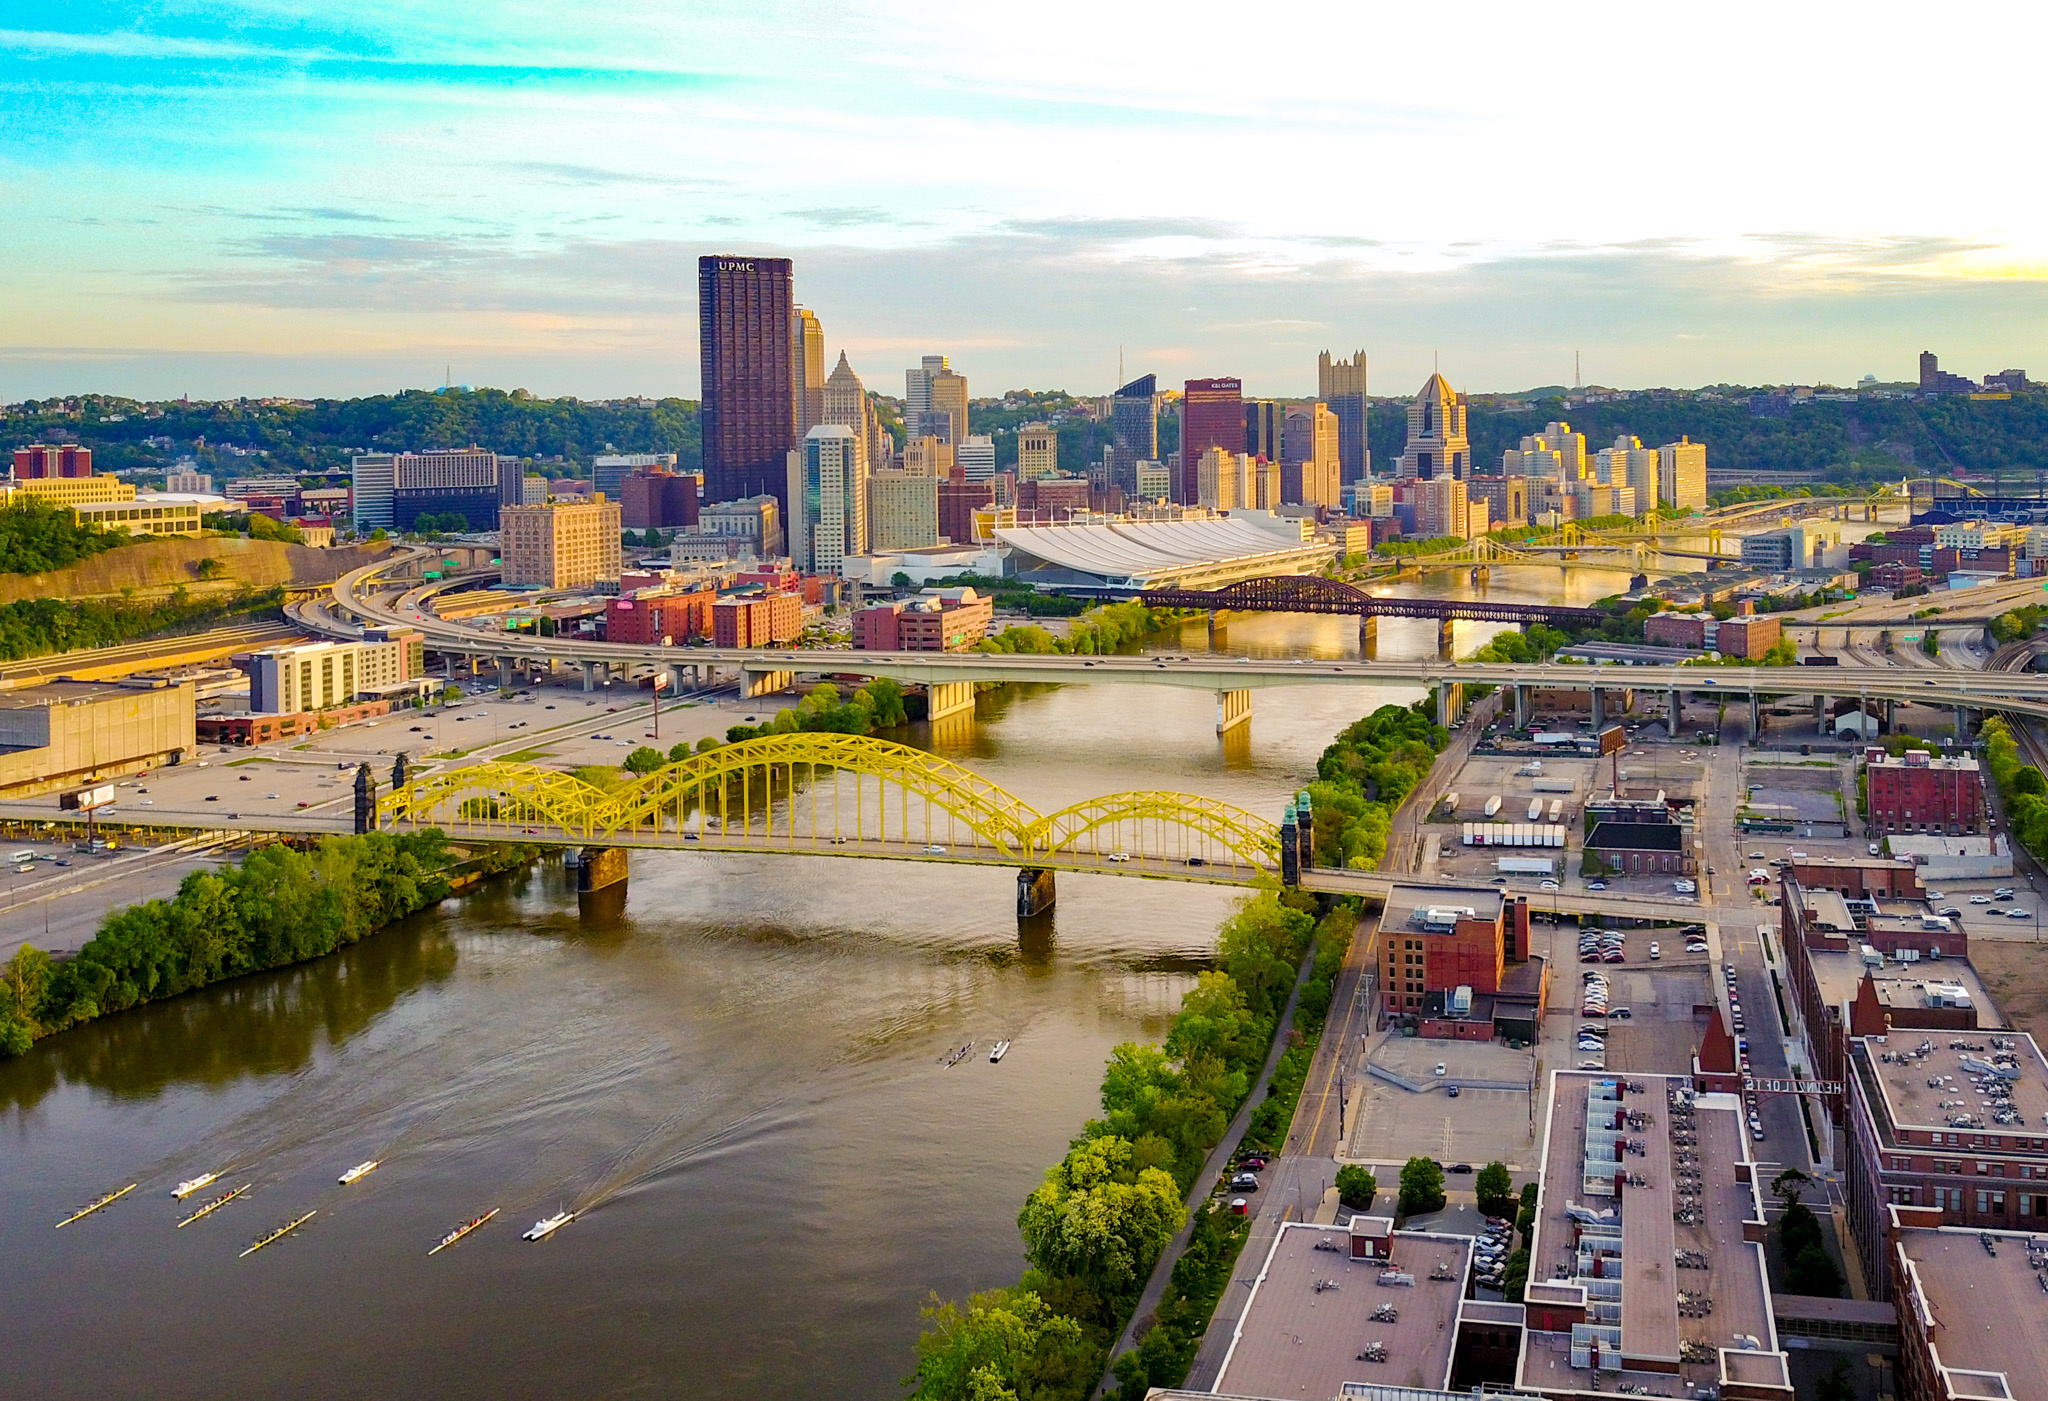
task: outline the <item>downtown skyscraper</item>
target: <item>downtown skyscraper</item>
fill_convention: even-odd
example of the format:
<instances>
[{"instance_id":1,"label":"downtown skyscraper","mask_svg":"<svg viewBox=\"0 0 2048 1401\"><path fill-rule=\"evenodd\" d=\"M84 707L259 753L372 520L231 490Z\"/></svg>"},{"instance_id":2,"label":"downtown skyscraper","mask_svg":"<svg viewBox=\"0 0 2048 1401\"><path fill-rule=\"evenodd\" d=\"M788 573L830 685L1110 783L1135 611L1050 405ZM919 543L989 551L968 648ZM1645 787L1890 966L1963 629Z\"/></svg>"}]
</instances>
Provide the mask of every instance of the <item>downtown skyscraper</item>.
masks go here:
<instances>
[{"instance_id":1,"label":"downtown skyscraper","mask_svg":"<svg viewBox=\"0 0 2048 1401\"><path fill-rule=\"evenodd\" d=\"M793 264L787 259L706 255L699 262L700 361L702 384L701 432L706 499L715 503L765 494L776 496L784 519L789 519L787 458L798 442L802 383L797 357L797 319L793 296Z\"/></svg>"}]
</instances>

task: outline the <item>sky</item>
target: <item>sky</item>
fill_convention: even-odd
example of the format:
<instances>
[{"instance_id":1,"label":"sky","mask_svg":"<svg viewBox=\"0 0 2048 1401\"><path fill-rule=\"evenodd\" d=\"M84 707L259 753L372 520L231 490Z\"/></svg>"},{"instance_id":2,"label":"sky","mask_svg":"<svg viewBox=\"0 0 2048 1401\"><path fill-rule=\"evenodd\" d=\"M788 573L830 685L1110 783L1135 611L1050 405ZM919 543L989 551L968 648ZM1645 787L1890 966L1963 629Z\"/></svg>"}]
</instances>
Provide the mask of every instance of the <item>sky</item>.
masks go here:
<instances>
[{"instance_id":1,"label":"sky","mask_svg":"<svg viewBox=\"0 0 2048 1401\"><path fill-rule=\"evenodd\" d=\"M1125 376L1241 376L1251 394L1313 394L1317 351L1368 352L1374 393L1413 393L1436 363L1459 388L1493 392L1574 381L1623 386L1911 379L1922 348L1971 377L2015 365L2048 376L2048 194L2030 151L2048 8L2013 7L1992 23L1928 22L1925 4L1407 4L912 3L908 0L501 0L276 0L240 4L0 0L0 192L12 214L0 246L0 401L60 393L350 395L456 382L593 398L698 393L695 259L709 252L793 257L799 295L871 387L900 394L904 367L946 352L978 397L1024 386L1103 394Z\"/></svg>"}]
</instances>

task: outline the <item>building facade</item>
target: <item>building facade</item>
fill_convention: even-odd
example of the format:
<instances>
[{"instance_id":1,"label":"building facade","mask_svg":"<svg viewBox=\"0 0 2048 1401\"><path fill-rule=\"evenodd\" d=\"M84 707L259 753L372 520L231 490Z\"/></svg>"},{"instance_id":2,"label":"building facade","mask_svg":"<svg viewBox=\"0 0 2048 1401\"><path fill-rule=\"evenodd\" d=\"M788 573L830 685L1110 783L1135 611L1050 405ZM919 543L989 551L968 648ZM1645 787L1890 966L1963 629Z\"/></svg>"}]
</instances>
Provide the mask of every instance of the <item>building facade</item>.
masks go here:
<instances>
[{"instance_id":1,"label":"building facade","mask_svg":"<svg viewBox=\"0 0 2048 1401\"><path fill-rule=\"evenodd\" d=\"M1658 496L1662 504L1683 510L1704 511L1708 504L1708 483L1705 445L1692 443L1688 437L1683 437L1676 443L1664 445L1658 449Z\"/></svg>"},{"instance_id":2,"label":"building facade","mask_svg":"<svg viewBox=\"0 0 2048 1401\"><path fill-rule=\"evenodd\" d=\"M706 588L673 591L649 590L609 602L606 611L606 640L648 645L681 645L690 640L713 637L713 607L717 598L714 589Z\"/></svg>"},{"instance_id":3,"label":"building facade","mask_svg":"<svg viewBox=\"0 0 2048 1401\"><path fill-rule=\"evenodd\" d=\"M1470 471L1470 449L1466 425L1467 397L1453 390L1440 374L1433 374L1409 405L1407 439L1396 470L1399 477L1426 480L1442 477L1463 479Z\"/></svg>"},{"instance_id":4,"label":"building facade","mask_svg":"<svg viewBox=\"0 0 2048 1401\"><path fill-rule=\"evenodd\" d=\"M1058 440L1056 430L1046 423L1030 423L1022 426L1017 433L1018 448L1017 477L1020 482L1058 475Z\"/></svg>"},{"instance_id":5,"label":"building facade","mask_svg":"<svg viewBox=\"0 0 2048 1401\"><path fill-rule=\"evenodd\" d=\"M1254 457L1263 457L1276 462L1283 460L1285 431L1288 406L1285 402L1267 399L1243 400L1244 430L1243 452Z\"/></svg>"},{"instance_id":6,"label":"building facade","mask_svg":"<svg viewBox=\"0 0 2048 1401\"><path fill-rule=\"evenodd\" d=\"M620 504L597 495L589 502L554 502L547 505L507 507L501 531L501 573L504 584L555 589L585 588L618 581L622 566Z\"/></svg>"},{"instance_id":7,"label":"building facade","mask_svg":"<svg viewBox=\"0 0 2048 1401\"><path fill-rule=\"evenodd\" d=\"M1286 419L1283 443L1281 501L1285 504L1316 506L1332 510L1339 508L1341 496L1340 422L1326 403L1318 402L1289 410Z\"/></svg>"},{"instance_id":8,"label":"building facade","mask_svg":"<svg viewBox=\"0 0 2048 1401\"><path fill-rule=\"evenodd\" d=\"M889 470L872 473L869 478L869 550L875 552L936 547L940 539L939 498L940 481L934 477L902 471Z\"/></svg>"},{"instance_id":9,"label":"building facade","mask_svg":"<svg viewBox=\"0 0 2048 1401\"><path fill-rule=\"evenodd\" d=\"M250 657L250 711L259 714L315 713L349 705L365 696L378 696L424 678L424 638L410 629L375 630L361 642L320 642L260 650Z\"/></svg>"},{"instance_id":10,"label":"building facade","mask_svg":"<svg viewBox=\"0 0 2048 1401\"><path fill-rule=\"evenodd\" d=\"M792 262L786 259L707 255L699 259L700 366L702 379L700 421L706 491L719 502L770 494L787 510L787 453L797 445L798 392Z\"/></svg>"},{"instance_id":11,"label":"building facade","mask_svg":"<svg viewBox=\"0 0 2048 1401\"><path fill-rule=\"evenodd\" d=\"M1110 417L1111 442L1107 452L1108 484L1130 497L1145 495L1140 486L1137 468L1140 462L1156 462L1159 456L1157 424L1159 398L1156 377L1148 374L1137 378L1120 387L1112 397Z\"/></svg>"},{"instance_id":12,"label":"building facade","mask_svg":"<svg viewBox=\"0 0 2048 1401\"><path fill-rule=\"evenodd\" d=\"M815 313L805 307L795 307L792 325L792 354L794 362L794 387L797 397L797 433L804 434L823 421L823 399L826 376L824 365L824 336L821 323Z\"/></svg>"},{"instance_id":13,"label":"building facade","mask_svg":"<svg viewBox=\"0 0 2048 1401\"><path fill-rule=\"evenodd\" d=\"M801 636L803 599L797 593L765 592L718 599L712 607L714 646L752 648L778 645L795 641Z\"/></svg>"},{"instance_id":14,"label":"building facade","mask_svg":"<svg viewBox=\"0 0 2048 1401\"><path fill-rule=\"evenodd\" d=\"M821 425L807 434L801 451L789 456L801 477L794 489L795 508L790 522L791 552L801 568L813 573L837 575L845 558L869 552L868 509L868 477L865 440L851 428L840 425Z\"/></svg>"},{"instance_id":15,"label":"building facade","mask_svg":"<svg viewBox=\"0 0 2048 1401\"><path fill-rule=\"evenodd\" d=\"M916 599L893 601L862 610L854 618L853 642L856 649L878 651L968 652L986 636L993 617L993 600L968 587L923 590Z\"/></svg>"},{"instance_id":16,"label":"building facade","mask_svg":"<svg viewBox=\"0 0 2048 1401\"><path fill-rule=\"evenodd\" d=\"M33 444L13 450L12 458L12 474L16 480L52 478L91 477L93 473L91 449L69 444Z\"/></svg>"},{"instance_id":17,"label":"building facade","mask_svg":"<svg viewBox=\"0 0 2048 1401\"><path fill-rule=\"evenodd\" d=\"M1188 505L1200 501L1198 473L1204 455L1210 448L1221 448L1230 453L1241 453L1244 438L1242 384L1237 377L1186 380L1181 410L1180 490L1175 499Z\"/></svg>"},{"instance_id":18,"label":"building facade","mask_svg":"<svg viewBox=\"0 0 2048 1401\"><path fill-rule=\"evenodd\" d=\"M699 521L701 478L695 474L679 474L663 469L640 469L627 476L622 484L620 499L621 518L624 528L669 530L694 528ZM543 505L547 501L544 493L540 501L524 501L524 505Z\"/></svg>"},{"instance_id":19,"label":"building facade","mask_svg":"<svg viewBox=\"0 0 2048 1401\"><path fill-rule=\"evenodd\" d=\"M196 751L194 686L189 682L58 682L0 691L0 796L24 798L143 772L192 757Z\"/></svg>"},{"instance_id":20,"label":"building facade","mask_svg":"<svg viewBox=\"0 0 2048 1401\"><path fill-rule=\"evenodd\" d=\"M672 453L606 453L593 456L592 478L593 490L615 500L623 500L625 480L636 472L676 471L679 455Z\"/></svg>"},{"instance_id":21,"label":"building facade","mask_svg":"<svg viewBox=\"0 0 2048 1401\"><path fill-rule=\"evenodd\" d=\"M1339 455L1341 484L1348 484L1371 474L1368 426L1368 378L1366 353L1359 349L1349 360L1335 360L1327 350L1318 355L1318 397L1327 404L1337 419L1339 432Z\"/></svg>"},{"instance_id":22,"label":"building facade","mask_svg":"<svg viewBox=\"0 0 2048 1401\"><path fill-rule=\"evenodd\" d=\"M963 439L957 439L954 450L955 470L965 481L992 481L996 472L996 453L992 435L971 435Z\"/></svg>"},{"instance_id":23,"label":"building facade","mask_svg":"<svg viewBox=\"0 0 2048 1401\"><path fill-rule=\"evenodd\" d=\"M1938 757L1916 750L1897 757L1885 756L1866 765L1869 820L1874 829L1887 833L1932 833L1950 835L1978 835L1984 831L1987 814L1981 768L1974 756Z\"/></svg>"}]
</instances>

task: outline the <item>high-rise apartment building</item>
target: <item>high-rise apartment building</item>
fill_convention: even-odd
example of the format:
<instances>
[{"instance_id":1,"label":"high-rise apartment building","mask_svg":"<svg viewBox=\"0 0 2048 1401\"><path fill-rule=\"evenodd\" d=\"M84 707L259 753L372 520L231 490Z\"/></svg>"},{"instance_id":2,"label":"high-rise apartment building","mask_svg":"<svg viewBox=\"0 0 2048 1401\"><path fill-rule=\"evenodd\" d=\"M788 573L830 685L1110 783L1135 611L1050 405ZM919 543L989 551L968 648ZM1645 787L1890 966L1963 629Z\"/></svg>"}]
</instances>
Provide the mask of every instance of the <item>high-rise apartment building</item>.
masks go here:
<instances>
[{"instance_id":1,"label":"high-rise apartment building","mask_svg":"<svg viewBox=\"0 0 2048 1401\"><path fill-rule=\"evenodd\" d=\"M1029 423L1018 429L1018 450L1017 475L1019 482L1057 475L1058 470L1058 446L1057 431L1046 423Z\"/></svg>"},{"instance_id":2,"label":"high-rise apartment building","mask_svg":"<svg viewBox=\"0 0 2048 1401\"><path fill-rule=\"evenodd\" d=\"M957 478L955 449L948 443L934 437L912 438L906 445L904 460L904 470L909 473L943 479Z\"/></svg>"},{"instance_id":3,"label":"high-rise apartment building","mask_svg":"<svg viewBox=\"0 0 2048 1401\"><path fill-rule=\"evenodd\" d=\"M933 375L930 384L930 411L934 414L944 413L950 419L951 427L949 441L958 446L966 444L970 432L968 406L968 382L966 377L946 368Z\"/></svg>"},{"instance_id":4,"label":"high-rise apartment building","mask_svg":"<svg viewBox=\"0 0 2048 1401\"><path fill-rule=\"evenodd\" d=\"M674 453L606 453L593 456L592 474L594 490L616 501L623 498L625 481L632 473L643 471L674 471L679 463L678 455Z\"/></svg>"},{"instance_id":5,"label":"high-rise apartment building","mask_svg":"<svg viewBox=\"0 0 2048 1401\"><path fill-rule=\"evenodd\" d=\"M920 416L932 409L931 384L934 377L949 370L949 358L944 355L923 356L920 366L906 370L906 385L903 418L910 437L924 436L920 430Z\"/></svg>"},{"instance_id":6,"label":"high-rise apartment building","mask_svg":"<svg viewBox=\"0 0 2048 1401\"><path fill-rule=\"evenodd\" d=\"M707 494L720 502L767 493L780 499L787 488L787 454L797 443L798 392L792 262L787 259L706 255L699 260L700 359L702 382L700 423Z\"/></svg>"},{"instance_id":7,"label":"high-rise apartment building","mask_svg":"<svg viewBox=\"0 0 2048 1401\"><path fill-rule=\"evenodd\" d=\"M939 541L939 480L935 477L894 470L875 472L869 477L869 550L874 553L935 547Z\"/></svg>"},{"instance_id":8,"label":"high-rise apartment building","mask_svg":"<svg viewBox=\"0 0 2048 1401\"><path fill-rule=\"evenodd\" d=\"M1108 484L1121 490L1128 496L1144 495L1138 480L1137 463L1158 460L1158 437L1157 426L1159 398L1155 376L1147 374L1129 382L1117 390L1111 401L1111 442L1107 452Z\"/></svg>"},{"instance_id":9,"label":"high-rise apartment building","mask_svg":"<svg viewBox=\"0 0 2048 1401\"><path fill-rule=\"evenodd\" d=\"M620 504L597 494L588 502L555 502L539 506L510 506L505 509L501 532L500 557L503 583L513 586L538 586L545 589L584 588L618 580L622 567L622 516Z\"/></svg>"},{"instance_id":10,"label":"high-rise apartment building","mask_svg":"<svg viewBox=\"0 0 2048 1401\"><path fill-rule=\"evenodd\" d=\"M1470 450L1466 427L1467 397L1453 390L1440 374L1433 374L1412 401L1408 413L1407 440L1397 468L1397 477L1427 480L1442 477L1462 479L1470 473Z\"/></svg>"},{"instance_id":11,"label":"high-rise apartment building","mask_svg":"<svg viewBox=\"0 0 2048 1401\"><path fill-rule=\"evenodd\" d=\"M1633 515L1646 512L1656 507L1659 495L1660 455L1655 449L1644 449L1637 438L1625 434L1617 437L1613 446L1599 451L1595 457L1594 477L1599 485L1629 488L1633 493ZM1590 511L1581 515L1598 515L1604 512Z\"/></svg>"},{"instance_id":12,"label":"high-rise apartment building","mask_svg":"<svg viewBox=\"0 0 2048 1401\"><path fill-rule=\"evenodd\" d=\"M1242 385L1238 377L1189 380L1185 382L1181 414L1181 490L1177 499L1185 504L1200 500L1198 473L1203 456L1210 448L1219 447L1233 454L1242 453L1244 435Z\"/></svg>"},{"instance_id":13,"label":"high-rise apartment building","mask_svg":"<svg viewBox=\"0 0 2048 1401\"><path fill-rule=\"evenodd\" d=\"M1275 462L1283 461L1285 423L1289 407L1282 401L1263 399L1243 401L1244 427L1243 451L1255 457L1263 457Z\"/></svg>"},{"instance_id":14,"label":"high-rise apartment building","mask_svg":"<svg viewBox=\"0 0 2048 1401\"><path fill-rule=\"evenodd\" d=\"M1289 410L1286 420L1281 499L1284 503L1338 508L1341 499L1341 428L1337 415L1324 403L1318 402Z\"/></svg>"},{"instance_id":15,"label":"high-rise apartment building","mask_svg":"<svg viewBox=\"0 0 2048 1401\"><path fill-rule=\"evenodd\" d=\"M1659 467L1658 494L1665 505L1688 510L1705 510L1708 503L1706 448L1704 444L1693 444L1687 436L1678 442L1664 445L1658 449Z\"/></svg>"},{"instance_id":16,"label":"high-rise apartment building","mask_svg":"<svg viewBox=\"0 0 2048 1401\"><path fill-rule=\"evenodd\" d=\"M971 435L960 441L954 451L955 463L959 475L969 481L986 481L994 478L996 465L993 435Z\"/></svg>"},{"instance_id":17,"label":"high-rise apartment building","mask_svg":"<svg viewBox=\"0 0 2048 1401\"><path fill-rule=\"evenodd\" d=\"M1415 535L1419 538L1455 537L1469 539L1471 529L1469 501L1465 482L1449 476L1417 478L1409 490L1409 499L1415 506Z\"/></svg>"},{"instance_id":18,"label":"high-rise apartment building","mask_svg":"<svg viewBox=\"0 0 2048 1401\"><path fill-rule=\"evenodd\" d=\"M1361 348L1349 360L1335 360L1327 350L1318 355L1318 397L1327 404L1338 419L1341 481L1346 484L1371 474L1368 426L1368 382L1366 354Z\"/></svg>"},{"instance_id":19,"label":"high-rise apartment building","mask_svg":"<svg viewBox=\"0 0 2048 1401\"><path fill-rule=\"evenodd\" d=\"M411 530L421 515L461 515L468 530L491 530L499 527L501 505L501 466L497 453L475 448L396 454L362 454L352 458L352 497L356 531L364 533L377 528Z\"/></svg>"},{"instance_id":20,"label":"high-rise apartment building","mask_svg":"<svg viewBox=\"0 0 2048 1401\"><path fill-rule=\"evenodd\" d=\"M377 529L392 529L395 524L393 496L395 477L395 454L368 454L352 457L351 496L353 523L356 533L366 535Z\"/></svg>"},{"instance_id":21,"label":"high-rise apartment building","mask_svg":"<svg viewBox=\"0 0 2048 1401\"><path fill-rule=\"evenodd\" d=\"M93 476L92 449L66 444L34 444L13 450L12 471L16 480L51 478L81 478Z\"/></svg>"},{"instance_id":22,"label":"high-rise apartment building","mask_svg":"<svg viewBox=\"0 0 2048 1401\"><path fill-rule=\"evenodd\" d=\"M826 376L824 365L824 337L821 324L815 313L806 308L796 306L792 325L795 389L797 396L797 432L803 435L823 421L823 399Z\"/></svg>"},{"instance_id":23,"label":"high-rise apartment building","mask_svg":"<svg viewBox=\"0 0 2048 1401\"><path fill-rule=\"evenodd\" d=\"M845 558L868 553L869 480L865 439L847 426L827 424L810 430L800 451L790 454L790 463L799 480L795 487L797 507L790 521L791 551L798 566L813 573L837 575Z\"/></svg>"}]
</instances>

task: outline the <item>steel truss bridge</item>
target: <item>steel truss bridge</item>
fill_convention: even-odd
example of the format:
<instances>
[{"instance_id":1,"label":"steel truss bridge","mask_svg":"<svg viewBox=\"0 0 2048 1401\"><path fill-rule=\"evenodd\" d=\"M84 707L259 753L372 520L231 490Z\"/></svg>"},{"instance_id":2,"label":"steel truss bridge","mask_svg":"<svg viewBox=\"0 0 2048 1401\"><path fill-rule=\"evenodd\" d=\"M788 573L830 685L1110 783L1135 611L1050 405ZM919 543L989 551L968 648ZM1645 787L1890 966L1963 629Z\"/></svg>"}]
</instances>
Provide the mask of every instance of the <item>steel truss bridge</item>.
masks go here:
<instances>
[{"instance_id":1,"label":"steel truss bridge","mask_svg":"<svg viewBox=\"0 0 2048 1401\"><path fill-rule=\"evenodd\" d=\"M1218 590L1161 589L1144 591L1139 597L1147 606L1225 611L1256 611L1522 623L1531 622L1597 624L1612 616L1602 609L1524 603L1376 596L1365 587L1315 576L1277 576L1243 581Z\"/></svg>"},{"instance_id":2,"label":"steel truss bridge","mask_svg":"<svg viewBox=\"0 0 2048 1401\"><path fill-rule=\"evenodd\" d=\"M940 859L1046 870L1122 871L1200 881L1240 883L1281 872L1281 828L1270 820L1217 799L1177 792L1143 791L1106 794L1046 814L966 767L925 751L872 738L814 732L771 736L721 746L614 788L601 788L559 770L505 760L453 768L411 780L376 800L376 825L387 829L440 828L456 839Z\"/></svg>"}]
</instances>

